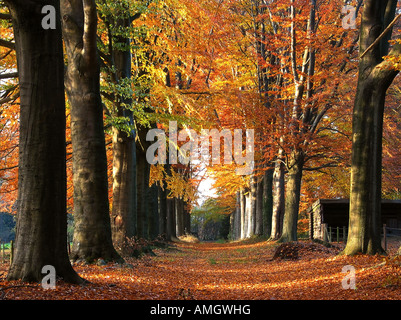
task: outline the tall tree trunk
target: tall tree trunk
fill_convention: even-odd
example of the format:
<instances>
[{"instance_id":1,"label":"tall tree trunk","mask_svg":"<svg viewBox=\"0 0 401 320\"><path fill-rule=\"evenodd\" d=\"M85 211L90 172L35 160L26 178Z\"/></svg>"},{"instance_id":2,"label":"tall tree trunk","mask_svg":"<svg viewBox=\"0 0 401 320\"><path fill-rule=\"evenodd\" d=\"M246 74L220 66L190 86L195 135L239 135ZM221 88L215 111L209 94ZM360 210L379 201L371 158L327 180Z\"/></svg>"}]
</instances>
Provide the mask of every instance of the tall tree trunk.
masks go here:
<instances>
[{"instance_id":1,"label":"tall tree trunk","mask_svg":"<svg viewBox=\"0 0 401 320\"><path fill-rule=\"evenodd\" d=\"M271 227L270 240L278 240L282 233L282 222L284 214L285 206L285 174L284 165L282 161L278 159L275 163L275 167L273 175L273 199L272 218Z\"/></svg>"},{"instance_id":2,"label":"tall tree trunk","mask_svg":"<svg viewBox=\"0 0 401 320\"><path fill-rule=\"evenodd\" d=\"M129 132L120 128L113 127L113 202L111 215L113 242L117 245L122 246L126 239L133 237L136 233L136 158L135 135L134 128ZM131 62L130 39L122 36L115 36L109 40L113 49L111 54L115 69L113 73L114 83L118 85L131 78ZM117 111L116 116L127 119L127 125L133 127L133 113L126 106L132 105L132 97L127 97L123 94L116 97L114 104ZM115 27L124 30L130 27L130 18L118 18L115 23Z\"/></svg>"},{"instance_id":3,"label":"tall tree trunk","mask_svg":"<svg viewBox=\"0 0 401 320\"><path fill-rule=\"evenodd\" d=\"M246 216L247 218L246 211L246 200L245 191L246 190L242 189L240 191L240 215L241 213L240 220L241 231L240 234L240 239L242 239L246 238L246 231L247 221Z\"/></svg>"},{"instance_id":4,"label":"tall tree trunk","mask_svg":"<svg viewBox=\"0 0 401 320\"><path fill-rule=\"evenodd\" d=\"M257 194L257 185L256 178L253 174L252 180L251 178L250 195L250 215L249 219L250 223L249 230L249 237L253 236L255 235L256 227L256 222Z\"/></svg>"},{"instance_id":5,"label":"tall tree trunk","mask_svg":"<svg viewBox=\"0 0 401 320\"><path fill-rule=\"evenodd\" d=\"M250 238L253 234L253 222L252 212L253 214L252 205L252 193L251 189L248 189L248 191L245 195L245 238Z\"/></svg>"},{"instance_id":6,"label":"tall tree trunk","mask_svg":"<svg viewBox=\"0 0 401 320\"><path fill-rule=\"evenodd\" d=\"M265 172L264 176L263 187L263 234L267 236L270 236L272 228L272 223L273 201L273 169L269 169Z\"/></svg>"},{"instance_id":7,"label":"tall tree trunk","mask_svg":"<svg viewBox=\"0 0 401 320\"><path fill-rule=\"evenodd\" d=\"M387 55L389 46L388 41L392 34L391 30L376 46L366 52L359 65L359 76L353 114L353 142L352 151L349 229L347 244L343 254L352 255L357 253L374 254L384 252L381 246L380 226L381 220L381 186L382 156L382 138L383 116L386 92L398 72L393 67L389 61L383 61L382 57ZM385 1L369 0L364 3L360 33L360 53L363 54L395 17L397 2L393 0ZM401 51L401 46L397 43L389 55L399 55Z\"/></svg>"},{"instance_id":8,"label":"tall tree trunk","mask_svg":"<svg viewBox=\"0 0 401 320\"><path fill-rule=\"evenodd\" d=\"M259 236L263 235L263 179L260 179L260 180L256 182L256 197L255 202L256 200L255 207L256 205L255 212L255 235Z\"/></svg>"},{"instance_id":9,"label":"tall tree trunk","mask_svg":"<svg viewBox=\"0 0 401 320\"><path fill-rule=\"evenodd\" d=\"M169 191L166 187L166 237L168 241L172 241L172 240L176 239L176 227L175 208L175 199L173 198L169 198L168 196L170 193L170 189ZM170 164L166 164L166 174L169 175L173 169Z\"/></svg>"},{"instance_id":10,"label":"tall tree trunk","mask_svg":"<svg viewBox=\"0 0 401 320\"><path fill-rule=\"evenodd\" d=\"M158 191L157 186L158 185L154 184L148 188L148 194L149 211L148 218L148 238L151 239L155 239L159 234L159 225L158 204Z\"/></svg>"},{"instance_id":11,"label":"tall tree trunk","mask_svg":"<svg viewBox=\"0 0 401 320\"><path fill-rule=\"evenodd\" d=\"M163 189L160 185L158 188L158 207L159 227L159 233L163 238L167 239L167 192L165 184Z\"/></svg>"},{"instance_id":12,"label":"tall tree trunk","mask_svg":"<svg viewBox=\"0 0 401 320\"><path fill-rule=\"evenodd\" d=\"M100 95L100 73L96 42L97 20L96 4L94 0L62 0L61 5L63 25L63 32L68 60L68 64L65 82L67 93L71 107L71 135L73 150L74 219L74 236L72 254L72 259L92 262L99 258L118 261L122 260L114 248L112 242L109 208L108 189L107 164L103 123L103 110Z\"/></svg>"},{"instance_id":13,"label":"tall tree trunk","mask_svg":"<svg viewBox=\"0 0 401 320\"><path fill-rule=\"evenodd\" d=\"M176 233L177 237L183 236L185 234L184 217L184 209L183 200L180 198L175 198L176 219Z\"/></svg>"},{"instance_id":14,"label":"tall tree trunk","mask_svg":"<svg viewBox=\"0 0 401 320\"><path fill-rule=\"evenodd\" d=\"M133 237L137 233L136 208L136 158L134 137L129 135L125 132L113 127L113 201L111 218L113 241L116 244L121 244L125 242L127 238Z\"/></svg>"},{"instance_id":15,"label":"tall tree trunk","mask_svg":"<svg viewBox=\"0 0 401 320\"><path fill-rule=\"evenodd\" d=\"M279 242L284 242L297 241L297 227L298 217L300 198L301 186L303 169L304 157L302 151L294 151L289 162L288 167L287 181L285 193L285 207L283 225L283 231L281 237L279 238Z\"/></svg>"},{"instance_id":16,"label":"tall tree trunk","mask_svg":"<svg viewBox=\"0 0 401 320\"><path fill-rule=\"evenodd\" d=\"M189 210L188 212L187 204L188 203L184 202L184 231L186 234L190 234L191 232L191 216Z\"/></svg>"},{"instance_id":17,"label":"tall tree trunk","mask_svg":"<svg viewBox=\"0 0 401 320\"><path fill-rule=\"evenodd\" d=\"M176 237L176 231L175 224L176 226L175 213L175 203L174 198L167 198L167 211L166 209L167 224L166 228L167 232L167 240L170 241L174 240Z\"/></svg>"},{"instance_id":18,"label":"tall tree trunk","mask_svg":"<svg viewBox=\"0 0 401 320\"><path fill-rule=\"evenodd\" d=\"M147 218L149 205L147 197L149 186L149 174L150 166L146 159L146 154L141 148L137 146L136 148L137 176L137 236L141 238L147 238L148 222Z\"/></svg>"},{"instance_id":19,"label":"tall tree trunk","mask_svg":"<svg viewBox=\"0 0 401 320\"><path fill-rule=\"evenodd\" d=\"M230 233L230 239L232 240L236 240L240 239L241 218L240 198L240 193L238 190L236 197L236 206L230 217L230 224L231 228Z\"/></svg>"},{"instance_id":20,"label":"tall tree trunk","mask_svg":"<svg viewBox=\"0 0 401 320\"><path fill-rule=\"evenodd\" d=\"M20 89L20 131L19 160L18 201L16 235L13 260L8 273L8 280L20 280L32 282L40 282L43 276L41 269L46 265L53 265L58 276L71 283L82 283L83 281L72 268L68 258L67 247L66 184L65 114L62 36L60 22L60 3L56 0L50 0L46 3L56 8L56 29L43 30L42 25L42 1L11 1L5 1L11 12L15 38Z\"/></svg>"}]
</instances>

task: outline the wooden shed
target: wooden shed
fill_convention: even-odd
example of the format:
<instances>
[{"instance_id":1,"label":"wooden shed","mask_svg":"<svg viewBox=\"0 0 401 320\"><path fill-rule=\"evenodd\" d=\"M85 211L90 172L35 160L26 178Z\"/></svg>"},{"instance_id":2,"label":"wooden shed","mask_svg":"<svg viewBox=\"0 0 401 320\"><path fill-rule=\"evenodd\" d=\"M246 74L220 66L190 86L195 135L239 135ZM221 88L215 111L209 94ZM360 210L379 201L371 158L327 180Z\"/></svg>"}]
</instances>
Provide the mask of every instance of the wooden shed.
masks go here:
<instances>
[{"instance_id":1,"label":"wooden shed","mask_svg":"<svg viewBox=\"0 0 401 320\"><path fill-rule=\"evenodd\" d=\"M311 239L319 239L323 240L323 230L322 225L324 224L333 230L339 228L343 233L344 227L348 230L349 218L349 199L319 199L310 206L307 211L309 215L309 234ZM387 232L396 234L401 232L401 200L382 200L382 224L385 224L389 228ZM393 230L398 228L399 230Z\"/></svg>"}]
</instances>

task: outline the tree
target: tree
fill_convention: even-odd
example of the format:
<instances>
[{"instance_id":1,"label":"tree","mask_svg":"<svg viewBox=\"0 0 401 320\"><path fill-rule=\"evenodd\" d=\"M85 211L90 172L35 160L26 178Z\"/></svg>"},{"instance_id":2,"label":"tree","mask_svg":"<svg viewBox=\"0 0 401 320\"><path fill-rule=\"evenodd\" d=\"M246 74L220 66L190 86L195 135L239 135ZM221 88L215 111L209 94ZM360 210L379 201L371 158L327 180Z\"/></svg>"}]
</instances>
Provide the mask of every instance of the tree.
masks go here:
<instances>
[{"instance_id":1,"label":"tree","mask_svg":"<svg viewBox=\"0 0 401 320\"><path fill-rule=\"evenodd\" d=\"M71 138L73 150L74 223L74 239L72 253L72 259L92 262L96 259L101 258L108 260L122 260L115 250L112 241L109 210L107 166L103 120L103 109L100 94L100 70L97 46L97 13L95 1L89 0L62 0L61 5L63 24L63 32L68 62L65 81L67 94L70 105L71 115Z\"/></svg>"},{"instance_id":2,"label":"tree","mask_svg":"<svg viewBox=\"0 0 401 320\"><path fill-rule=\"evenodd\" d=\"M330 113L341 111L343 105L339 101L338 96L342 89L340 78L347 76L346 72L352 74L352 68L346 70L349 55L353 46L344 30L338 26L339 20L335 13L342 3L338 0L318 5L317 1L292 0L287 2L284 8L288 8L289 16L284 15L279 8L274 19L279 19L288 24L289 28L283 28L272 37L280 45L285 49L280 50L279 71L282 77L275 87L278 111L281 130L277 131L275 141L281 149L282 155L277 159L284 161L286 171L285 200L285 209L283 223L283 230L279 242L297 241L297 227L300 202L302 179L304 171L320 169L338 165L342 159L338 152L338 148L331 149L327 148L340 134L336 128L336 120ZM326 74L323 70L331 66L331 75ZM327 135L325 131L331 132L331 136ZM312 165L321 162L317 167ZM303 6L302 11L297 6Z\"/></svg>"},{"instance_id":3,"label":"tree","mask_svg":"<svg viewBox=\"0 0 401 320\"><path fill-rule=\"evenodd\" d=\"M6 6L0 4L0 32L1 36L0 43L0 112L0 166L2 170L0 172L0 193L2 198L0 211L12 213L17 198L18 182L18 159L19 129L20 98L20 94L18 82L18 76L15 53L14 35L12 29L12 25L11 16Z\"/></svg>"},{"instance_id":4,"label":"tree","mask_svg":"<svg viewBox=\"0 0 401 320\"><path fill-rule=\"evenodd\" d=\"M397 42L389 53L392 30L391 22L394 20L398 1L394 0L383 1L375 0L369 0L364 2L360 32L360 48L361 58L359 64L359 72L358 83L353 112L353 132L350 203L350 218L347 245L343 252L344 254L351 255L358 253L374 254L383 252L381 245L380 225L381 221L382 153L383 121L383 116L386 94L387 90L398 73L391 59L382 60L384 56L397 57L401 52L401 45ZM379 38L385 29L387 32L383 37Z\"/></svg>"},{"instance_id":5,"label":"tree","mask_svg":"<svg viewBox=\"0 0 401 320\"><path fill-rule=\"evenodd\" d=\"M9 7L12 18L16 46L20 90L21 94L18 201L17 226L14 258L8 274L8 280L21 279L25 281L39 281L43 278L42 269L45 265L52 265L56 270L58 276L69 282L79 283L83 281L72 268L69 261L67 251L66 179L65 119L63 56L59 0L46 1L56 10L55 29L43 30L42 25L42 1L28 1L10 0L5 2Z\"/></svg>"},{"instance_id":6,"label":"tree","mask_svg":"<svg viewBox=\"0 0 401 320\"><path fill-rule=\"evenodd\" d=\"M108 1L102 1L99 14L107 31L107 41L104 46L105 52L101 52L102 60L104 65L103 69L108 83L104 85L103 96L109 100L105 105L113 126L112 131L113 166L112 175L112 203L111 220L113 241L115 245L124 248L125 240L134 236L136 231L136 172L135 131L133 127L132 96L132 61L130 31L133 18L128 4L122 1L115 3L111 9Z\"/></svg>"}]
</instances>

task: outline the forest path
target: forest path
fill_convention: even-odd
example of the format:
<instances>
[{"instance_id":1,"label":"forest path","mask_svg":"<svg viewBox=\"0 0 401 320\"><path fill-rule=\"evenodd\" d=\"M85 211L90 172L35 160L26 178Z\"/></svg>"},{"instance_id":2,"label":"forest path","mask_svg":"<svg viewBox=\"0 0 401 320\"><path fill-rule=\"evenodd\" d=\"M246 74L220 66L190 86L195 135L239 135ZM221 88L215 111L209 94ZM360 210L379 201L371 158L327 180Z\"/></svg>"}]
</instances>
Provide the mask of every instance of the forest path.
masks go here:
<instances>
[{"instance_id":1,"label":"forest path","mask_svg":"<svg viewBox=\"0 0 401 320\"><path fill-rule=\"evenodd\" d=\"M242 242L220 243L206 242L202 243L177 243L175 248L168 250L161 250L157 252L157 256L150 259L150 263L155 269L150 268L148 276L153 278L159 286L154 288L161 299L216 299L261 299L265 300L288 299L382 299L401 298L401 291L388 290L394 283L388 287L378 285L381 280L384 284L389 278L398 279L395 275L388 276L384 270L367 269L384 258L365 256L350 257L338 256L341 247L328 249L321 245L313 244L309 242L301 242L298 260L271 260L278 245L274 242L258 241L244 241ZM359 286L357 290L345 290L341 284L346 274L341 272L345 265L351 265L355 268ZM397 284L401 286L401 276Z\"/></svg>"},{"instance_id":2,"label":"forest path","mask_svg":"<svg viewBox=\"0 0 401 320\"><path fill-rule=\"evenodd\" d=\"M278 244L264 241L246 241L229 243L190 243L178 242L167 248L155 249L156 256L145 256L140 259L128 258L126 266L112 263L100 266L94 265L74 265L75 270L90 283L85 286L70 285L58 280L55 290L44 290L39 284L28 287L18 287L25 284L18 281L6 282L5 278L7 266L0 264L0 287L18 286L7 291L6 299L50 299L107 300L111 299L124 300L136 300L140 299L153 300L249 300L254 299L273 300L289 299L293 300L304 299L401 299L401 266L390 262L383 267L369 268L383 262L384 257L376 256L357 256L353 257L337 256L338 249L330 249L307 242L301 243L298 260L271 260ZM356 290L347 290L342 287L342 282L347 274L341 272L346 265L355 267L356 275Z\"/></svg>"}]
</instances>

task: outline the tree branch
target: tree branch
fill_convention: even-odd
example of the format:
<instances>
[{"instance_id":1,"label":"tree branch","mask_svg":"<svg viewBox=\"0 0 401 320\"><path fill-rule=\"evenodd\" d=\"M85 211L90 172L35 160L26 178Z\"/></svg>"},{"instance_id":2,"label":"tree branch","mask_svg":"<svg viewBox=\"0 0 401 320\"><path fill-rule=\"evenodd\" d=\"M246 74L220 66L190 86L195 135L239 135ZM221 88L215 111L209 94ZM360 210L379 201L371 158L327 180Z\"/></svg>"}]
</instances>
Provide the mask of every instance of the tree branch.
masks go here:
<instances>
[{"instance_id":1,"label":"tree branch","mask_svg":"<svg viewBox=\"0 0 401 320\"><path fill-rule=\"evenodd\" d=\"M365 51L360 55L360 59L362 59L369 51L373 49L392 28L399 19L401 17L401 13L394 18L394 19L387 27Z\"/></svg>"},{"instance_id":2,"label":"tree branch","mask_svg":"<svg viewBox=\"0 0 401 320\"><path fill-rule=\"evenodd\" d=\"M9 14L4 13L0 13L0 19L3 20L11 20L12 18L13 17Z\"/></svg>"},{"instance_id":3,"label":"tree branch","mask_svg":"<svg viewBox=\"0 0 401 320\"><path fill-rule=\"evenodd\" d=\"M0 46L5 47L10 49L15 50L15 43L11 41L3 40L5 39L0 39Z\"/></svg>"},{"instance_id":4,"label":"tree branch","mask_svg":"<svg viewBox=\"0 0 401 320\"><path fill-rule=\"evenodd\" d=\"M20 95L19 91L18 93L17 93L14 95L10 97L5 97L7 98L0 99L0 105L11 102L11 101L15 101Z\"/></svg>"},{"instance_id":5,"label":"tree branch","mask_svg":"<svg viewBox=\"0 0 401 320\"><path fill-rule=\"evenodd\" d=\"M0 79L7 79L14 78L18 77L18 72L14 72L12 73L0 74Z\"/></svg>"}]
</instances>

